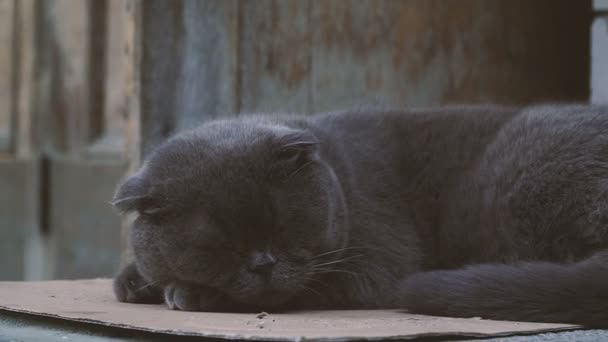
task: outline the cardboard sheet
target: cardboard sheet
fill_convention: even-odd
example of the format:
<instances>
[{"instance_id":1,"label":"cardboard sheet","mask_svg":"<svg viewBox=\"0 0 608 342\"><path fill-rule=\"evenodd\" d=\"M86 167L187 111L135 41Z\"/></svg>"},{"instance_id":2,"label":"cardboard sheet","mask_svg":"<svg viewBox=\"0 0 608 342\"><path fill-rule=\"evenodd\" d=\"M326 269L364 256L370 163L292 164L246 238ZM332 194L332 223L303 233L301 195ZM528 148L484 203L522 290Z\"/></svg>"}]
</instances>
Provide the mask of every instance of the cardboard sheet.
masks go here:
<instances>
[{"instance_id":1,"label":"cardboard sheet","mask_svg":"<svg viewBox=\"0 0 608 342\"><path fill-rule=\"evenodd\" d=\"M494 321L474 319L443 318L408 314L403 312L382 310L368 311L316 311L272 314L259 318L255 314L209 313L172 311L161 305L140 305L119 303L113 297L110 279L33 282L0 282L0 309L54 317L70 320L154 332L233 339L289 341L318 340L340 341L354 339L360 340L403 339L425 336L475 336L484 337L574 329L573 325Z\"/></svg>"}]
</instances>

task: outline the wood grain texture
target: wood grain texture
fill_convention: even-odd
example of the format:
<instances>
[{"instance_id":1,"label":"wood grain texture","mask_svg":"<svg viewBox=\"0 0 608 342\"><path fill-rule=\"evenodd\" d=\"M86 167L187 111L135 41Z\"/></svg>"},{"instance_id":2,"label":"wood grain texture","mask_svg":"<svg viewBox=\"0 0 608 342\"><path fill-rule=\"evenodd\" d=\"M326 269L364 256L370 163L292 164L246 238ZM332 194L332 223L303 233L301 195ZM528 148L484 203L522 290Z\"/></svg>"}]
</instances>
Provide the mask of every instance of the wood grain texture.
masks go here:
<instances>
[{"instance_id":1,"label":"wood grain texture","mask_svg":"<svg viewBox=\"0 0 608 342\"><path fill-rule=\"evenodd\" d=\"M49 209L50 241L56 253L52 261L54 266L52 278L84 278L105 276L112 277L120 264L121 250L121 241L120 218L109 203L113 195L115 184L126 171L126 162L118 160L83 160L68 158L56 158L50 161L49 171L50 189Z\"/></svg>"},{"instance_id":2,"label":"wood grain texture","mask_svg":"<svg viewBox=\"0 0 608 342\"><path fill-rule=\"evenodd\" d=\"M128 73L122 63L129 63L124 55L125 29L120 24L129 21L120 15L126 10L120 1L110 0L81 1L61 0L19 0L20 10L18 30L19 40L18 95L18 156L41 158L33 182L37 182L28 202L40 206L31 218L33 228L28 234L30 269L24 274L30 278L111 275L119 264L120 252L120 220L107 203L111 198L114 187L124 173L126 164L121 153L124 148L121 137L126 107ZM39 250L48 245L48 250ZM106 72L109 66L113 72Z\"/></svg>"},{"instance_id":3,"label":"wood grain texture","mask_svg":"<svg viewBox=\"0 0 608 342\"><path fill-rule=\"evenodd\" d=\"M463 102L492 102L521 104L540 101L585 101L588 95L588 25L590 18L590 1L582 1L573 6L571 1L477 0L445 1L441 0L369 1L314 1L311 27L313 31L313 109L317 111L376 103L397 106L416 106Z\"/></svg>"},{"instance_id":4,"label":"wood grain texture","mask_svg":"<svg viewBox=\"0 0 608 342\"><path fill-rule=\"evenodd\" d=\"M591 1L549 0L404 0L400 1L382 0L243 0L239 1L191 0L168 1L148 0L142 2L141 45L141 125L139 129L142 153L131 156L145 156L156 146L175 133L209 119L230 116L234 112L295 112L306 113L362 107L405 107L465 103L524 104L547 101L586 101L589 94L589 27L591 15Z\"/></svg>"},{"instance_id":5,"label":"wood grain texture","mask_svg":"<svg viewBox=\"0 0 608 342\"><path fill-rule=\"evenodd\" d=\"M152 0L143 4L142 109L142 140L144 153L173 133L210 118L229 115L233 112L314 112L365 106L418 106L457 103L486 103L524 104L545 101L580 101L588 98L590 1L548 0L529 1L471 0L452 1L436 0L327 0L280 1L276 0L244 1L186 0L171 2Z\"/></svg>"},{"instance_id":6,"label":"wood grain texture","mask_svg":"<svg viewBox=\"0 0 608 342\"><path fill-rule=\"evenodd\" d=\"M14 25L13 21L15 4L14 0L0 0L0 152L6 152L10 150L11 136L11 120L12 114L13 84L13 29Z\"/></svg>"},{"instance_id":7,"label":"wood grain texture","mask_svg":"<svg viewBox=\"0 0 608 342\"><path fill-rule=\"evenodd\" d=\"M142 11L142 54L141 77L142 140L144 155L154 146L177 130L188 128L197 123L222 115L229 115L235 112L237 19L237 2L233 0L226 1L212 0L187 0L171 2L160 0L145 1Z\"/></svg>"},{"instance_id":8,"label":"wood grain texture","mask_svg":"<svg viewBox=\"0 0 608 342\"><path fill-rule=\"evenodd\" d=\"M195 125L209 119L220 116L230 116L236 112L236 89L237 27L237 0L185 0L183 10L183 25L181 59L178 71L177 99L175 109L177 115L176 129L181 130L191 128Z\"/></svg>"},{"instance_id":9,"label":"wood grain texture","mask_svg":"<svg viewBox=\"0 0 608 342\"><path fill-rule=\"evenodd\" d=\"M104 103L104 126L105 134L116 136L122 136L124 131L125 119L127 115L127 104L128 94L127 90L130 74L132 60L128 50L130 42L132 31L127 29L130 19L127 5L124 0L108 0L107 29L107 40L105 44L105 70L106 68Z\"/></svg>"},{"instance_id":10,"label":"wood grain texture","mask_svg":"<svg viewBox=\"0 0 608 342\"><path fill-rule=\"evenodd\" d=\"M101 4L105 2L105 6L99 6L98 10L106 10L106 15L100 15L98 21L105 20L96 24L102 27L96 30L106 32L100 35L105 39L93 42L92 47L99 50L99 54L102 58L102 65L103 77L94 78L90 80L99 88L92 88L99 97L97 108L90 113L91 119L91 132L97 137L87 149L88 155L97 158L125 158L125 140L130 96L128 88L132 86L133 59L130 51L132 30L128 26L131 20L129 9L132 3L122 0L106 0L95 3ZM97 17L93 12L91 18Z\"/></svg>"},{"instance_id":11,"label":"wood grain texture","mask_svg":"<svg viewBox=\"0 0 608 342\"><path fill-rule=\"evenodd\" d=\"M598 104L608 104L608 15L603 15L595 18L592 27L592 48L591 59L592 63L591 82L591 102Z\"/></svg>"},{"instance_id":12,"label":"wood grain texture","mask_svg":"<svg viewBox=\"0 0 608 342\"><path fill-rule=\"evenodd\" d=\"M17 158L32 158L37 149L34 143L34 137L36 126L36 119L34 116L34 100L36 97L35 89L36 75L36 60L37 52L36 48L37 36L37 24L36 13L37 7L36 0L20 0L16 3L18 6L15 18L19 24L15 26L16 32L16 38L19 42L16 47L15 55L18 56L17 61L13 70L17 73L16 80L13 91L14 110L15 118L11 128L15 131L13 142L14 141L13 152Z\"/></svg>"},{"instance_id":13,"label":"wood grain texture","mask_svg":"<svg viewBox=\"0 0 608 342\"><path fill-rule=\"evenodd\" d=\"M241 15L239 69L240 80L239 84L240 104L240 112L302 112L306 113L310 111L311 52L310 27L310 12L313 1L291 0L251 0L239 2Z\"/></svg>"},{"instance_id":14,"label":"wood grain texture","mask_svg":"<svg viewBox=\"0 0 608 342\"><path fill-rule=\"evenodd\" d=\"M0 147L5 153L0 159L0 247L0 279L16 279L31 278L29 274L32 258L28 258L28 253L31 249L33 239L39 237L39 183L38 164L33 155L31 141L32 133L32 92L34 61L35 22L34 17L35 7L34 0L22 0L18 1L0 0L0 76L0 88L7 85L8 89L0 89L3 93L0 97L0 116L6 119L0 127L5 129L5 133L10 132L10 139L5 140L6 144Z\"/></svg>"},{"instance_id":15,"label":"wood grain texture","mask_svg":"<svg viewBox=\"0 0 608 342\"><path fill-rule=\"evenodd\" d=\"M141 124L142 150L144 155L154 146L167 137L174 131L176 116L174 109L176 100L176 89L178 81L178 74L176 64L179 59L178 52L181 48L181 16L183 1L170 2L161 0L147 0L142 7L142 20L141 24L142 38L141 65L140 69L141 73L141 106L142 120Z\"/></svg>"},{"instance_id":16,"label":"wood grain texture","mask_svg":"<svg viewBox=\"0 0 608 342\"><path fill-rule=\"evenodd\" d=\"M37 165L31 160L19 159L21 160L0 160L0 209L0 280L21 280L25 276L26 256L25 252L27 242L36 231L37 217L36 199L37 191Z\"/></svg>"},{"instance_id":17,"label":"wood grain texture","mask_svg":"<svg viewBox=\"0 0 608 342\"><path fill-rule=\"evenodd\" d=\"M90 73L90 22L89 18L90 0L75 1L67 0L50 0L40 2L42 19L39 31L41 44L37 47L40 54L40 61L37 67L39 80L37 106L36 111L41 120L41 127L45 128L39 132L43 135L39 144L44 146L50 153L61 153L74 154L79 152L91 138L90 134L89 120L91 111L90 102L90 85L89 81Z\"/></svg>"},{"instance_id":18,"label":"wood grain texture","mask_svg":"<svg viewBox=\"0 0 608 342\"><path fill-rule=\"evenodd\" d=\"M124 140L125 144L123 159L127 161L127 167L126 174L132 174L138 169L141 164L141 106L140 95L141 75L140 71L142 46L141 45L142 25L141 27L142 13L142 0L127 0L125 8L126 13L125 32L125 54L127 59L126 78L127 82L125 90L126 104L127 108L126 115L126 123ZM129 230L133 220L133 213L121 219L120 231L121 239L121 263L127 262L133 259L132 251L128 243Z\"/></svg>"},{"instance_id":19,"label":"wood grain texture","mask_svg":"<svg viewBox=\"0 0 608 342\"><path fill-rule=\"evenodd\" d=\"M129 168L134 171L140 163L141 157L141 70L140 66L141 62L142 42L141 38L142 32L142 0L126 0L125 45L125 54L127 59L125 95L126 99L126 118L124 159L128 160L130 165Z\"/></svg>"}]
</instances>

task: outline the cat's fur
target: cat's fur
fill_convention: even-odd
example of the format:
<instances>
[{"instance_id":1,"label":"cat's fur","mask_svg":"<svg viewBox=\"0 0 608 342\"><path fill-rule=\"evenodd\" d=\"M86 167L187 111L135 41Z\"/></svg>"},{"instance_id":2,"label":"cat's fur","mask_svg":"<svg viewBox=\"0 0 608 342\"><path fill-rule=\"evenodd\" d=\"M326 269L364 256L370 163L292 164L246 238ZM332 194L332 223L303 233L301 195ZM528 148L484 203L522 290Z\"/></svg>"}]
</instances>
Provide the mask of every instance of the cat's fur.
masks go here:
<instances>
[{"instance_id":1,"label":"cat's fur","mask_svg":"<svg viewBox=\"0 0 608 342\"><path fill-rule=\"evenodd\" d=\"M385 112L362 111L322 114L310 117L248 117L208 123L173 138L154 151L138 172L121 184L113 201L120 210L139 212L130 237L136 260L114 279L117 299L133 303L164 301L172 308L187 310L255 310L404 308L416 313L497 319L576 323L608 327L608 257L602 251L608 247L608 107L566 105L519 108L480 106Z\"/></svg>"}]
</instances>

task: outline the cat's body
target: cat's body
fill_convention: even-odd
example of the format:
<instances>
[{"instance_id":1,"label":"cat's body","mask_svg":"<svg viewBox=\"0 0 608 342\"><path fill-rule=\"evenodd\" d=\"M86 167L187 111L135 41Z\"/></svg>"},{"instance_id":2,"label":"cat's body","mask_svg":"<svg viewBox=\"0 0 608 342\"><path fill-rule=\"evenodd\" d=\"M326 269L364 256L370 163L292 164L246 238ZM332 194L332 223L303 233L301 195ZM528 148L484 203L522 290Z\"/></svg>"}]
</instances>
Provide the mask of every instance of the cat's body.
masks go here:
<instances>
[{"instance_id":1,"label":"cat's body","mask_svg":"<svg viewBox=\"0 0 608 342\"><path fill-rule=\"evenodd\" d=\"M608 324L608 258L594 254L608 248L608 108L584 106L542 106L525 109L496 107L458 107L400 112L358 112L323 114L305 118L249 118L211 123L170 140L150 157L139 172L121 186L114 201L121 210L141 213L131 233L137 267L130 266L117 277L114 288L120 300L132 302L157 301L154 286L162 290L169 307L190 310L355 309L402 308L422 313L502 319L581 323L600 327Z\"/></svg>"}]
</instances>

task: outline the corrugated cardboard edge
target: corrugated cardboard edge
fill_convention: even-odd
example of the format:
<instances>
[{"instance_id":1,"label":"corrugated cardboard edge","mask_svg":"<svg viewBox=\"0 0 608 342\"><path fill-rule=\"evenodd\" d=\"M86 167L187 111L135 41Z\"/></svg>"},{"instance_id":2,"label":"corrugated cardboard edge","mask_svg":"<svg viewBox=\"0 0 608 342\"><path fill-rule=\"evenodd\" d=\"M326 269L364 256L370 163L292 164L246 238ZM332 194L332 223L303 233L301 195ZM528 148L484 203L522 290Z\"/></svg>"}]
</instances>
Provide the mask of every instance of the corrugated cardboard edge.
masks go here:
<instances>
[{"instance_id":1,"label":"corrugated cardboard edge","mask_svg":"<svg viewBox=\"0 0 608 342\"><path fill-rule=\"evenodd\" d=\"M24 308L9 306L0 304L0 310L7 311L59 320L69 321L100 326L167 335L182 336L190 336L208 338L232 340L273 341L338 341L361 340L369 341L390 340L402 340L419 338L424 337L464 337L481 338L498 337L520 335L529 335L542 333L568 331L580 329L583 327L572 325L563 325L554 327L540 328L535 328L527 330L510 331L490 333L462 332L434 332L416 333L375 336L363 336L357 335L336 337L334 336L326 336L310 337L302 336L284 337L262 336L252 334L226 333L200 332L191 332L179 330L155 329L128 324L123 324L81 317L73 317L50 313L31 310Z\"/></svg>"},{"instance_id":2,"label":"corrugated cardboard edge","mask_svg":"<svg viewBox=\"0 0 608 342\"><path fill-rule=\"evenodd\" d=\"M269 341L291 341L295 342L314 341L324 341L337 342L357 340L362 341L403 340L411 340L419 338L438 337L462 337L483 338L534 335L543 333L579 330L584 327L578 326L569 326L558 328L552 328L532 330L527 332L522 331L486 334L480 333L460 332L456 332L448 334L444 333L429 333L387 336L370 337L360 336L346 336L338 338L332 337L309 338L302 336L296 337L292 339L232 334L195 333L185 332L177 330L166 330L152 329L124 324L113 323L97 320L82 318L75 318L12 308L0 305L0 310L50 318L87 324L91 324L108 327L162 334L168 335L187 336L221 339L234 340Z\"/></svg>"}]
</instances>

